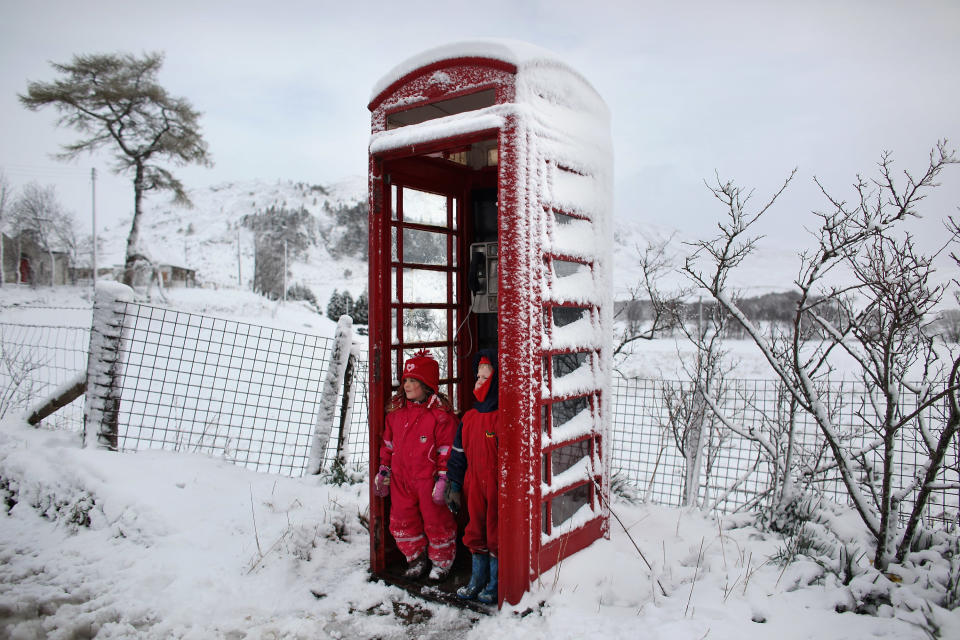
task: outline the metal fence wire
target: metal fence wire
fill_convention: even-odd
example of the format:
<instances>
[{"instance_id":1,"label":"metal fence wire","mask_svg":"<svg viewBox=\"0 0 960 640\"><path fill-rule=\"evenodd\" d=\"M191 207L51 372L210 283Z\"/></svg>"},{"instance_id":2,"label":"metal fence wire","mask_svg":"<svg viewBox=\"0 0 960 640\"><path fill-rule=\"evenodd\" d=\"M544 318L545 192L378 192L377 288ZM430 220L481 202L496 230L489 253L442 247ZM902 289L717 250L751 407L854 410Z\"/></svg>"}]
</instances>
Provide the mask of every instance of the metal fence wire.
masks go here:
<instances>
[{"instance_id":1,"label":"metal fence wire","mask_svg":"<svg viewBox=\"0 0 960 640\"><path fill-rule=\"evenodd\" d=\"M623 481L640 489L640 495L661 504L682 505L688 462L681 450L685 425L670 408L680 401L690 402L698 396L691 382L647 379L613 379L612 472ZM788 433L785 425L794 424L792 465L799 487L811 489L844 505L850 501L837 469L831 466L832 454L811 415L799 410L790 415L786 394L776 380L726 380L716 402L726 418L744 433L756 434L775 447L783 465ZM708 408L702 414L704 446L696 494L698 504L726 512L749 509L770 496L778 478L774 459L753 440L725 429ZM823 396L846 450L862 452L860 457L875 469L882 468L882 448L873 446L879 436L870 425L879 421L865 384L844 380L824 387ZM955 439L940 471L939 486L927 504L927 518L933 523L957 523L960 510L960 444ZM925 445L915 427L898 431L893 476L894 491L910 485L925 469ZM931 429L944 423L945 402L923 413ZM901 395L901 415L908 415L916 409L916 397ZM911 498L903 500L901 513L905 515L914 505Z\"/></svg>"},{"instance_id":2,"label":"metal fence wire","mask_svg":"<svg viewBox=\"0 0 960 640\"><path fill-rule=\"evenodd\" d=\"M123 335L119 384L118 445L121 450L164 449L218 456L250 469L296 477L306 472L323 386L333 347L331 338L128 302L122 305ZM610 470L615 478L636 488L642 497L666 505L682 504L688 464L678 445L684 444L683 427L674 417L677 402L688 402L697 395L688 381L613 378ZM88 330L75 327L40 327L0 323L0 394L0 412L23 411L87 369ZM770 494L777 468L752 440L735 434L704 412L704 447L696 495L699 505L727 512L751 508ZM783 425L791 421L781 388L771 380L727 380L717 400L726 417L743 431L761 434L770 442L784 442ZM330 434L324 459L327 470L338 448L345 452L348 471L363 473L368 465L368 361L362 351L354 364L352 399L342 417L339 401ZM872 407L862 383L833 383L824 395L849 450L861 450L877 437L866 425ZM960 509L960 444L953 442L927 513L931 524L956 523ZM816 424L801 411L793 415L797 469L825 466L831 458ZM900 488L913 480L925 461L924 446L913 429L900 432L894 484ZM834 469L800 480L837 502L847 503L847 492ZM82 428L82 398L44 421L48 425ZM937 407L929 410L930 425L938 424ZM864 454L877 462L878 449Z\"/></svg>"},{"instance_id":3,"label":"metal fence wire","mask_svg":"<svg viewBox=\"0 0 960 640\"><path fill-rule=\"evenodd\" d=\"M0 326L0 419L8 415L29 414L39 401L53 394L58 389L86 371L89 340L89 327L45 325L30 325L2 322ZM46 426L53 428L74 428L83 421L83 399L79 398L49 417L45 422Z\"/></svg>"},{"instance_id":4,"label":"metal fence wire","mask_svg":"<svg viewBox=\"0 0 960 640\"><path fill-rule=\"evenodd\" d=\"M301 475L309 457L321 390L331 348L331 339L313 335L127 302L124 309L123 366L119 392L118 445L122 451L159 448L216 455L253 470L292 476Z\"/></svg>"}]
</instances>

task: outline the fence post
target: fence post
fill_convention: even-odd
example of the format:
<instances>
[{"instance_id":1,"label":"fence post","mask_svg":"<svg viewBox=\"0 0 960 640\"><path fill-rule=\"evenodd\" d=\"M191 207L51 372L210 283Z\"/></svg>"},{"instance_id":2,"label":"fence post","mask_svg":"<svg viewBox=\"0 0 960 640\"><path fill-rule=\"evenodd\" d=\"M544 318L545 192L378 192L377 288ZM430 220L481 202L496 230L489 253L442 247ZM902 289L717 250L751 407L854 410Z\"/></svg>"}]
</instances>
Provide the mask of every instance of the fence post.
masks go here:
<instances>
[{"instance_id":1,"label":"fence post","mask_svg":"<svg viewBox=\"0 0 960 640\"><path fill-rule=\"evenodd\" d=\"M68 405L86 392L86 378L85 374L77 374L76 377L51 396L41 405L32 410L27 419L28 424L36 426L43 420L64 407Z\"/></svg>"},{"instance_id":2,"label":"fence post","mask_svg":"<svg viewBox=\"0 0 960 640\"><path fill-rule=\"evenodd\" d=\"M306 471L306 475L316 475L322 472L325 454L331 435L332 430L336 427L335 418L338 398L347 369L352 349L352 319L347 315L342 315L339 319L333 346L318 407L311 449Z\"/></svg>"},{"instance_id":3,"label":"fence post","mask_svg":"<svg viewBox=\"0 0 960 640\"><path fill-rule=\"evenodd\" d=\"M88 359L83 438L84 447L95 447L117 451L119 436L118 422L121 390L120 384L123 362L124 315L126 303L134 301L133 289L116 282L100 281L95 284L95 293Z\"/></svg>"},{"instance_id":4,"label":"fence post","mask_svg":"<svg viewBox=\"0 0 960 640\"><path fill-rule=\"evenodd\" d=\"M355 385L354 384L354 377L358 355L355 349L352 345L348 358L343 381L343 391L341 395L341 407L336 454L332 468L345 472L346 467L349 456L349 440L352 421L352 411Z\"/></svg>"}]
</instances>

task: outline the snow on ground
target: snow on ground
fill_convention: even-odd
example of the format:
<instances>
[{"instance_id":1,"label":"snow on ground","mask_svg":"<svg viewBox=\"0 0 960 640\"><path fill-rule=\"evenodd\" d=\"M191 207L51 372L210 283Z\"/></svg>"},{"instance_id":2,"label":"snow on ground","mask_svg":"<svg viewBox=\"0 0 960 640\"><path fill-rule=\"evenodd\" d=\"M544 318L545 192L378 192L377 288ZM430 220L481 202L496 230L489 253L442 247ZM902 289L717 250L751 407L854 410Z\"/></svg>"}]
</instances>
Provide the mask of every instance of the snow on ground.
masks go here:
<instances>
[{"instance_id":1,"label":"snow on ground","mask_svg":"<svg viewBox=\"0 0 960 640\"><path fill-rule=\"evenodd\" d=\"M232 320L331 337L335 334L336 323L301 301L271 301L251 291L235 289L173 288L162 291L153 289L138 291L137 301L144 304ZM92 292L91 287L22 287L6 286L0 290L0 322L89 328L91 324Z\"/></svg>"},{"instance_id":2,"label":"snow on ground","mask_svg":"<svg viewBox=\"0 0 960 640\"><path fill-rule=\"evenodd\" d=\"M34 430L16 419L0 422L0 491L7 505L0 517L0 637L17 638L569 638L664 638L925 638L924 632L906 620L835 612L849 597L828 578L825 586L805 586L820 571L811 563L797 563L784 570L768 559L778 548L777 539L731 521L717 521L698 512L617 502L612 507L631 535L613 520L611 540L601 541L546 573L521 603L490 617L419 600L397 588L368 580L368 536L362 522L368 506L366 485L330 486L316 478L296 479L254 473L215 459L183 453L150 451L124 455L80 448L75 434ZM960 632L958 615L940 612L945 627ZM657 576L652 578L630 537L653 565Z\"/></svg>"}]
</instances>

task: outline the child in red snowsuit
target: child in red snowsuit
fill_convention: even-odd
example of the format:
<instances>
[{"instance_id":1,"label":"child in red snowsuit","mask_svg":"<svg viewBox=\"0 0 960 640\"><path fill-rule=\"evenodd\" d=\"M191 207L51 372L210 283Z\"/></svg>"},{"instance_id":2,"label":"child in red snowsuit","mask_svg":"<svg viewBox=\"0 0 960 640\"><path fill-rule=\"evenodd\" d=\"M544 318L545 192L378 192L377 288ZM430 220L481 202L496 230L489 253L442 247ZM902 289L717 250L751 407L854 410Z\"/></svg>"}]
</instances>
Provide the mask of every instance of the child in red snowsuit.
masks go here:
<instances>
[{"instance_id":1,"label":"child in red snowsuit","mask_svg":"<svg viewBox=\"0 0 960 640\"><path fill-rule=\"evenodd\" d=\"M463 599L476 599L489 604L496 602L498 595L498 432L499 428L497 356L494 350L481 350L476 356L474 366L478 377L473 393L478 403L464 415L456 436L449 464L448 483L445 498L450 509L455 512L460 508L461 490L465 492L469 518L463 541L472 553L472 569L470 582L456 592Z\"/></svg>"},{"instance_id":2,"label":"child in red snowsuit","mask_svg":"<svg viewBox=\"0 0 960 640\"><path fill-rule=\"evenodd\" d=\"M392 494L389 529L409 565L404 576L413 580L422 577L428 565L428 557L432 564L430 579L440 581L449 573L456 551L456 521L444 504L443 496L446 483L447 464L456 428L456 419L446 398L438 392L439 364L424 351L405 361L401 391L391 399L386 418L380 455L380 468L375 480L375 494L381 497Z\"/></svg>"}]
</instances>

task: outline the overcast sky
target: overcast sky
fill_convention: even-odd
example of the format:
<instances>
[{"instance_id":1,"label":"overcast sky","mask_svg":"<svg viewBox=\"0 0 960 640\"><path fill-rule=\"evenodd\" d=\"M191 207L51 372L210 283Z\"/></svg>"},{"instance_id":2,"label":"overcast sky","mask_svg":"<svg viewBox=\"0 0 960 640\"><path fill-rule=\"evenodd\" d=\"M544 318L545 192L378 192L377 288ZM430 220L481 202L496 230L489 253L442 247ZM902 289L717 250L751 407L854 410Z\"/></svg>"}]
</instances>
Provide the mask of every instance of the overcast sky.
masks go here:
<instances>
[{"instance_id":1,"label":"overcast sky","mask_svg":"<svg viewBox=\"0 0 960 640\"><path fill-rule=\"evenodd\" d=\"M904 168L922 169L930 148L942 137L960 144L960 2L915 0L674 2L579 0L440 2L183 0L158 2L57 0L2 0L0 20L0 167L16 187L32 180L56 185L62 200L89 228L91 167L98 168L97 217L108 223L130 214L133 194L128 180L110 176L107 156L85 157L73 165L51 160L59 145L77 138L73 131L55 129L53 111L28 112L16 101L30 80L53 80L49 61L66 62L76 53L163 51L167 57L159 80L174 95L185 97L204 114L201 121L216 167L176 170L189 188L248 178L299 180L323 184L366 172L370 90L399 61L424 49L458 40L500 36L528 41L553 51L588 78L610 106L615 147L616 213L620 219L640 220L705 236L721 213L703 183L716 175L757 189L757 201L771 193L795 166L800 170L794 184L764 228L773 241L790 245L812 209L825 206L811 182L814 174L845 198L857 172L872 174L881 151L889 148ZM944 175L942 191L928 202L928 217L918 231L928 239L941 235L940 219L960 205L960 166Z\"/></svg>"}]
</instances>

